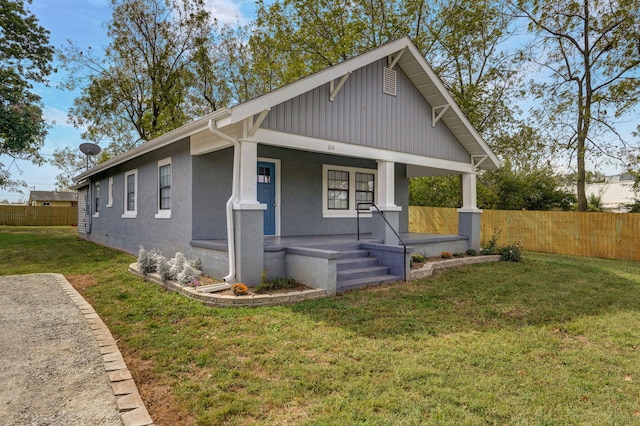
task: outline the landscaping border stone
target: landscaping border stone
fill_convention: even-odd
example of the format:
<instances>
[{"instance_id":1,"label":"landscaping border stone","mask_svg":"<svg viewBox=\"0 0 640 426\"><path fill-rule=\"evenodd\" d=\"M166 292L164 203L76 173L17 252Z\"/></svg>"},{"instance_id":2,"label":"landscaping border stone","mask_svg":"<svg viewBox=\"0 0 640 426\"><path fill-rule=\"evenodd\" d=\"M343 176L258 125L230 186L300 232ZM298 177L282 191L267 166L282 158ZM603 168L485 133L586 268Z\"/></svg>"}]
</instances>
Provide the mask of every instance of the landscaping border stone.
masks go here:
<instances>
[{"instance_id":1,"label":"landscaping border stone","mask_svg":"<svg viewBox=\"0 0 640 426\"><path fill-rule=\"evenodd\" d=\"M167 290L177 292L212 307L250 307L273 306L298 303L304 301L324 298L328 295L324 289L313 289L283 293L274 294L254 295L237 296L233 295L202 292L195 288L188 286L183 286L176 282L171 280L163 281L158 273L147 273L146 276L140 272L137 262L129 265L129 271L161 286Z\"/></svg>"}]
</instances>

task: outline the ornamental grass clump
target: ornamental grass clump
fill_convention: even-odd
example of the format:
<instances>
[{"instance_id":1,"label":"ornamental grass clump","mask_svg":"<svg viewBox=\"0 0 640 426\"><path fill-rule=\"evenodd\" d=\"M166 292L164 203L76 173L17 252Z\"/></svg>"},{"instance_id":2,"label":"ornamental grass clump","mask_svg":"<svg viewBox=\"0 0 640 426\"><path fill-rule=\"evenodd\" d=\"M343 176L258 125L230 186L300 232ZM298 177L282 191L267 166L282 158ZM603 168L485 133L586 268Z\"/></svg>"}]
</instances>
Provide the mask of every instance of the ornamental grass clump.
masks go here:
<instances>
[{"instance_id":1,"label":"ornamental grass clump","mask_svg":"<svg viewBox=\"0 0 640 426\"><path fill-rule=\"evenodd\" d=\"M273 279L262 283L254 288L255 293L259 293L276 290L288 289L295 288L298 284L294 278L290 277L277 277Z\"/></svg>"},{"instance_id":2,"label":"ornamental grass clump","mask_svg":"<svg viewBox=\"0 0 640 426\"><path fill-rule=\"evenodd\" d=\"M241 283L236 283L231 288L235 296L247 295L248 293L248 288L245 284Z\"/></svg>"}]
</instances>

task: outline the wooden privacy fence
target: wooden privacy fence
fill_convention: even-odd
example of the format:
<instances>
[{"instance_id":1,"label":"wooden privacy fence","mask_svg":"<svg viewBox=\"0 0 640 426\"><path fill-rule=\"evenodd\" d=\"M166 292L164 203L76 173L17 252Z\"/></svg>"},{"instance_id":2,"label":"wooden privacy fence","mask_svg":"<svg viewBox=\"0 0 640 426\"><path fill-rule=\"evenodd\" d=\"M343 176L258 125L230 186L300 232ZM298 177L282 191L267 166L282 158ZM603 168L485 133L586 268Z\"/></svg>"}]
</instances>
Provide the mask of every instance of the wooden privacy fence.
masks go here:
<instances>
[{"instance_id":1,"label":"wooden privacy fence","mask_svg":"<svg viewBox=\"0 0 640 426\"><path fill-rule=\"evenodd\" d=\"M640 214L597 213L530 211L512 211L484 210L481 216L481 242L486 243L497 228L501 231L499 245L520 241L525 250L562 254L609 258L640 260ZM439 208L410 206L409 211L409 232L458 234L458 219L457 210L452 208Z\"/></svg>"},{"instance_id":2,"label":"wooden privacy fence","mask_svg":"<svg viewBox=\"0 0 640 426\"><path fill-rule=\"evenodd\" d=\"M30 206L0 205L0 225L19 226L52 226L73 225L77 224L77 218L78 212L77 207Z\"/></svg>"}]
</instances>

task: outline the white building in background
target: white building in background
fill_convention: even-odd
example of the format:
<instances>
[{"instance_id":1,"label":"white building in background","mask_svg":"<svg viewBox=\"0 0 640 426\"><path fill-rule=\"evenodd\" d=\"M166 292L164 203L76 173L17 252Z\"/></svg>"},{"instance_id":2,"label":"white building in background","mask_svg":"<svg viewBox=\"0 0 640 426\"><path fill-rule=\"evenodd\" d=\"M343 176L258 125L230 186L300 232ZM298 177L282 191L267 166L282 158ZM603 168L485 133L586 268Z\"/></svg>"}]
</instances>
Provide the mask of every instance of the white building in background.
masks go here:
<instances>
[{"instance_id":1,"label":"white building in background","mask_svg":"<svg viewBox=\"0 0 640 426\"><path fill-rule=\"evenodd\" d=\"M606 211L625 213L629 211L628 205L634 203L637 197L633 190L634 180L632 175L628 174L620 174L622 175L609 176L605 177L605 182L588 184L586 185L585 190L587 198L593 195L600 197L602 206Z\"/></svg>"}]
</instances>

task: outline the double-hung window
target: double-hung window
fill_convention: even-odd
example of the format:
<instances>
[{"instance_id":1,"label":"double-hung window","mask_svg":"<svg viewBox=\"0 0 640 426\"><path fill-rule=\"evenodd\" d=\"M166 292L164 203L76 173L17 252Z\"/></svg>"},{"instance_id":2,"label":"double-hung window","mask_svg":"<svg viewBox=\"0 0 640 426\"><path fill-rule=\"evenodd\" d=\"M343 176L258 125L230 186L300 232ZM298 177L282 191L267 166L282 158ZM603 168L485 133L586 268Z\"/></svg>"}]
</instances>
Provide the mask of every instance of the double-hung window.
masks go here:
<instances>
[{"instance_id":1,"label":"double-hung window","mask_svg":"<svg viewBox=\"0 0 640 426\"><path fill-rule=\"evenodd\" d=\"M369 211L371 203L375 203L375 182L377 170L341 166L327 165L323 165L323 217L355 217L357 209Z\"/></svg>"},{"instance_id":2,"label":"double-hung window","mask_svg":"<svg viewBox=\"0 0 640 426\"><path fill-rule=\"evenodd\" d=\"M166 158L158 162L158 211L155 217L158 218L171 218L171 180L172 175L171 158Z\"/></svg>"},{"instance_id":3,"label":"double-hung window","mask_svg":"<svg viewBox=\"0 0 640 426\"><path fill-rule=\"evenodd\" d=\"M100 201L99 203L100 197L100 183L99 181L95 181L94 186L94 211L93 216L95 217L99 217L99 209Z\"/></svg>"},{"instance_id":4,"label":"double-hung window","mask_svg":"<svg viewBox=\"0 0 640 426\"><path fill-rule=\"evenodd\" d=\"M124 176L124 212L122 216L124 218L133 218L137 217L137 190L138 192L137 183L137 170L133 170L125 173Z\"/></svg>"},{"instance_id":5,"label":"double-hung window","mask_svg":"<svg viewBox=\"0 0 640 426\"><path fill-rule=\"evenodd\" d=\"M110 207L109 208L113 206L113 177L109 177L108 182L107 194L108 200L106 206L106 207Z\"/></svg>"}]
</instances>

